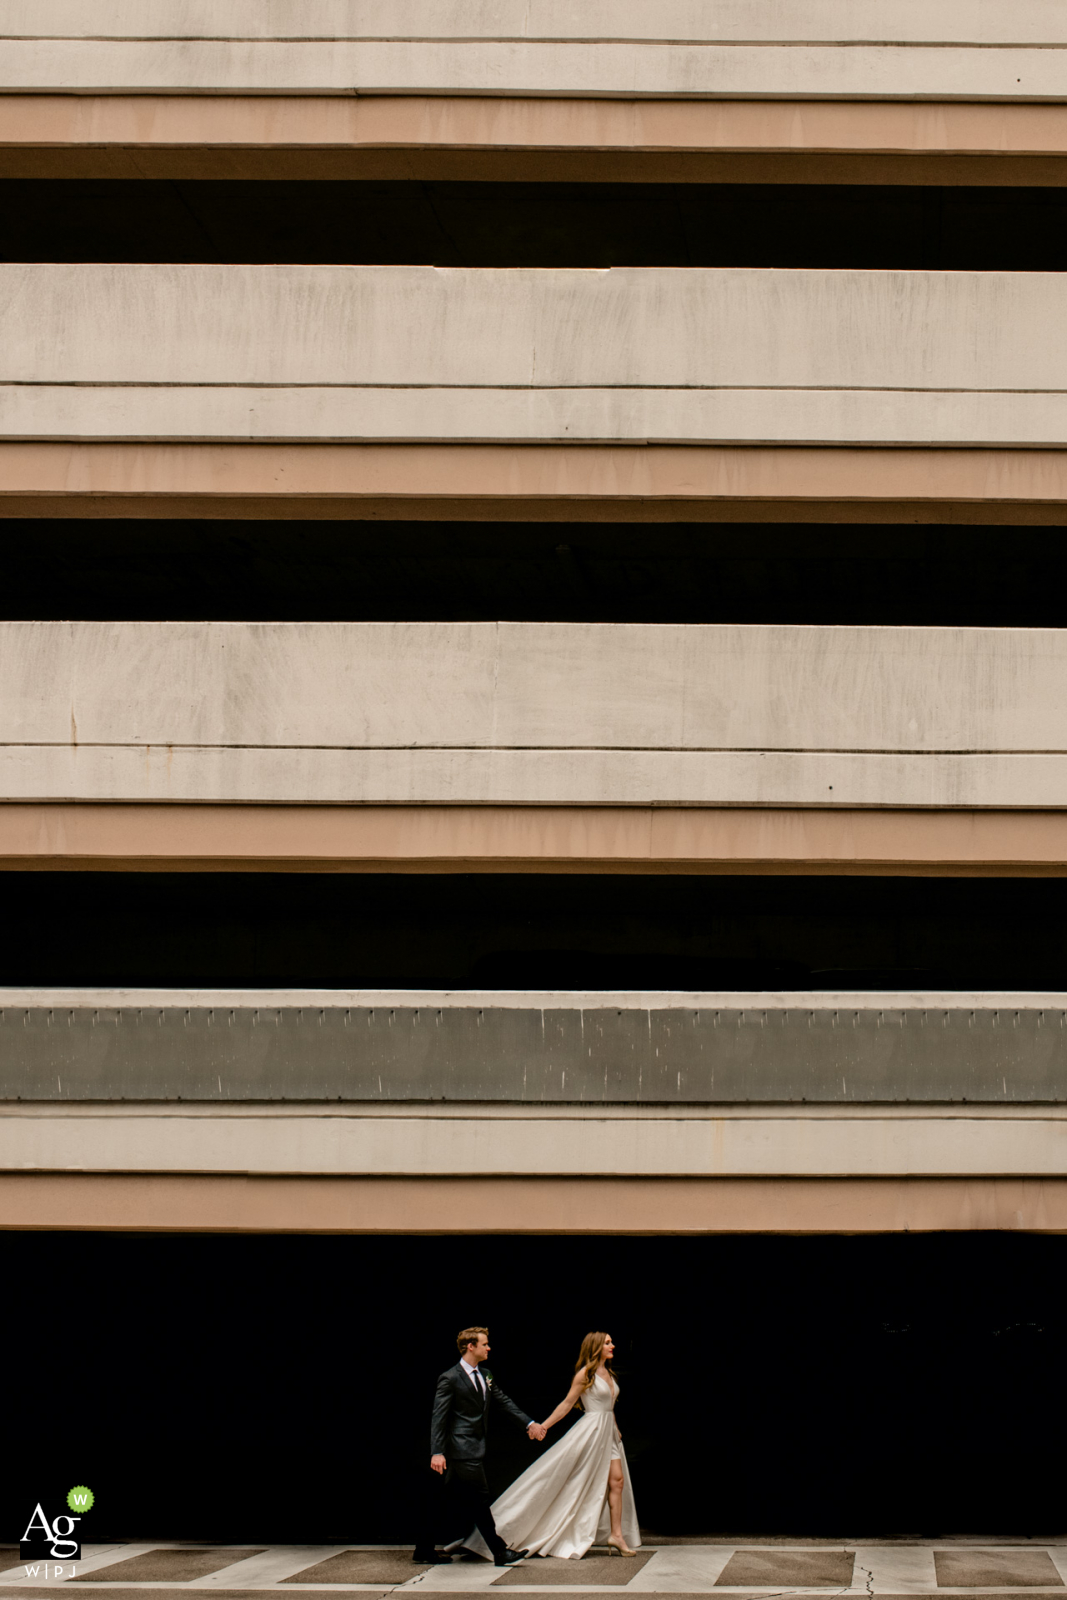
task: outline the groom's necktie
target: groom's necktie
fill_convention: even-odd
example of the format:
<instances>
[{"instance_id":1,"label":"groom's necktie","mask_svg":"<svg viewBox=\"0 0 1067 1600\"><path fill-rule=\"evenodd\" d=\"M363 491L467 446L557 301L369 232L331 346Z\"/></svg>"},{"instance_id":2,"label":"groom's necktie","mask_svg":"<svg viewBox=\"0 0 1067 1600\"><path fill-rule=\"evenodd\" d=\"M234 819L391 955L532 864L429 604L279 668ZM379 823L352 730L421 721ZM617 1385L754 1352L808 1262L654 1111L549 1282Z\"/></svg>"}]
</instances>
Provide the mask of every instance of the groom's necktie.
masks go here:
<instances>
[{"instance_id":1,"label":"groom's necktie","mask_svg":"<svg viewBox=\"0 0 1067 1600\"><path fill-rule=\"evenodd\" d=\"M480 1373L477 1369L474 1369L474 1376L475 1386L482 1404L484 1405L485 1397L486 1392L484 1382Z\"/></svg>"}]
</instances>

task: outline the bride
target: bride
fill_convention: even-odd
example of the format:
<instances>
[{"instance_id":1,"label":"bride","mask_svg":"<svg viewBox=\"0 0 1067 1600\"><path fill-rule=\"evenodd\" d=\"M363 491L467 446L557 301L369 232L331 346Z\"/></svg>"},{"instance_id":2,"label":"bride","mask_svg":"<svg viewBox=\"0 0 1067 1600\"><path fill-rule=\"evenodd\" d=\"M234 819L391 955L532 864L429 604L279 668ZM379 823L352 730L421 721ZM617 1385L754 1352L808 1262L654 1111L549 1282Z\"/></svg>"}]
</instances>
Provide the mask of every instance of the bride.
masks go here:
<instances>
[{"instance_id":1,"label":"bride","mask_svg":"<svg viewBox=\"0 0 1067 1600\"><path fill-rule=\"evenodd\" d=\"M606 1541L612 1553L633 1556L640 1541L635 1505L621 1437L614 1418L614 1406L619 1390L610 1365L615 1346L607 1333L593 1331L583 1339L573 1381L566 1396L541 1425L541 1436L580 1403L584 1414L567 1434L542 1456L493 1503L492 1511L498 1532L510 1548L544 1556L582 1558L593 1543ZM489 1550L476 1532L463 1542L468 1550L487 1556Z\"/></svg>"}]
</instances>

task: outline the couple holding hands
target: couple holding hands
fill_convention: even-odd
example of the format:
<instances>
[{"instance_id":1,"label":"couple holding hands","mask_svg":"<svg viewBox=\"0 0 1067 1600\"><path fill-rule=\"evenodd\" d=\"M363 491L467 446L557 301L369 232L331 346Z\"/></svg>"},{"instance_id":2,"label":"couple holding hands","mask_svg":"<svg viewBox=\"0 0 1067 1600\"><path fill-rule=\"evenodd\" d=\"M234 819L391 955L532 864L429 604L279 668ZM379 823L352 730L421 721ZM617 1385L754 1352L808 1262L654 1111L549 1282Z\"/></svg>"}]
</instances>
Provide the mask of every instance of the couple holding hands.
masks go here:
<instances>
[{"instance_id":1,"label":"couple holding hands","mask_svg":"<svg viewBox=\"0 0 1067 1600\"><path fill-rule=\"evenodd\" d=\"M594 1331L584 1338L568 1394L541 1424L526 1416L498 1386L484 1365L490 1349L487 1328L470 1326L457 1335L460 1360L438 1379L431 1429L431 1470L448 1478L477 1530L450 1547L491 1558L497 1566L509 1567L529 1555L581 1558L594 1542L605 1542L612 1553L632 1557L641 1541L624 1449L613 1412L619 1390L611 1366L614 1346L609 1334ZM496 1410L509 1416L538 1442L578 1404L584 1413L576 1424L491 1504L484 1465L490 1419ZM439 1562L451 1559L425 1540L415 1553L416 1561Z\"/></svg>"}]
</instances>

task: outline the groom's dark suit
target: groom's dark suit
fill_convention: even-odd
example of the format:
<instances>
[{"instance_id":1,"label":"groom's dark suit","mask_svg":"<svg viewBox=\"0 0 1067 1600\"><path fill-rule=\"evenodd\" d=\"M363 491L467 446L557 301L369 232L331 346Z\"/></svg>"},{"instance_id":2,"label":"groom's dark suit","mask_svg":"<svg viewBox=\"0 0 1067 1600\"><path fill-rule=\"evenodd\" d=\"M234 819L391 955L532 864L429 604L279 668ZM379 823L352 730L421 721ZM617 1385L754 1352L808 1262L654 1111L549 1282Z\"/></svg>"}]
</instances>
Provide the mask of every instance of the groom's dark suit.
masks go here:
<instances>
[{"instance_id":1,"label":"groom's dark suit","mask_svg":"<svg viewBox=\"0 0 1067 1600\"><path fill-rule=\"evenodd\" d=\"M490 1498L484 1467L490 1418L496 1408L513 1418L525 1432L531 1421L496 1384L491 1375L478 1367L476 1382L465 1363L461 1361L441 1375L437 1383L431 1429L431 1454L445 1456L449 1476L495 1559L503 1555L507 1547L497 1533L490 1508Z\"/></svg>"}]
</instances>

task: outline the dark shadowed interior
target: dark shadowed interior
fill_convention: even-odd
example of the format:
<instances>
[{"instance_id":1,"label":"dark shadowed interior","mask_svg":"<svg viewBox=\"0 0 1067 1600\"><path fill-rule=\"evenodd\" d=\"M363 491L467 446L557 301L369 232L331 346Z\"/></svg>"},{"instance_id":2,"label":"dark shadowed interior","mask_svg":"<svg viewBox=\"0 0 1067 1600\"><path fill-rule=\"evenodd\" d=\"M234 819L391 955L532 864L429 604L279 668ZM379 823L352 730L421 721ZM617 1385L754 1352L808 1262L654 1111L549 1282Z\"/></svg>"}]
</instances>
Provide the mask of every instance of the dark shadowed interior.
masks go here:
<instances>
[{"instance_id":1,"label":"dark shadowed interior","mask_svg":"<svg viewBox=\"0 0 1067 1600\"><path fill-rule=\"evenodd\" d=\"M4 1495L7 1542L25 1497L61 1500L71 1483L90 1483L97 1498L82 1535L94 1543L113 1538L369 1543L413 1542L412 1508L428 1477L428 1420L436 1374L456 1360L454 1332L472 1322L490 1325L493 1376L524 1409L543 1417L564 1394L582 1335L594 1327L610 1332L618 1344L619 1412L641 1523L654 1534L858 1538L972 1533L1051 1536L1062 1526L1061 1476L1049 1467L1064 1400L1064 1239L984 1233L858 1237L567 1238L110 1236L0 1233L0 1276L21 1307L17 1413L55 1412L59 1383L67 1424L19 1426L17 1494ZM492 1432L491 1481L501 1490L539 1449L504 1422ZM442 1537L457 1531L445 1502L436 1505ZM78 1304L76 1335L60 1303Z\"/></svg>"},{"instance_id":2,"label":"dark shadowed interior","mask_svg":"<svg viewBox=\"0 0 1067 1600\"><path fill-rule=\"evenodd\" d=\"M446 267L739 267L1058 271L1067 267L1067 192L1057 187L947 187L914 185L331 181L5 179L0 182L0 259L16 261L88 261L424 264Z\"/></svg>"},{"instance_id":3,"label":"dark shadowed interior","mask_svg":"<svg viewBox=\"0 0 1067 1600\"><path fill-rule=\"evenodd\" d=\"M0 875L5 914L0 924L0 984L157 986L161 985L531 989L970 989L1067 990L1067 878L531 874L399 874L11 872Z\"/></svg>"},{"instance_id":4,"label":"dark shadowed interior","mask_svg":"<svg viewBox=\"0 0 1067 1600\"><path fill-rule=\"evenodd\" d=\"M1059 627L1067 623L1067 541L1059 527L781 524L601 523L77 519L0 520L1 613L6 620L433 621L531 621Z\"/></svg>"}]
</instances>

